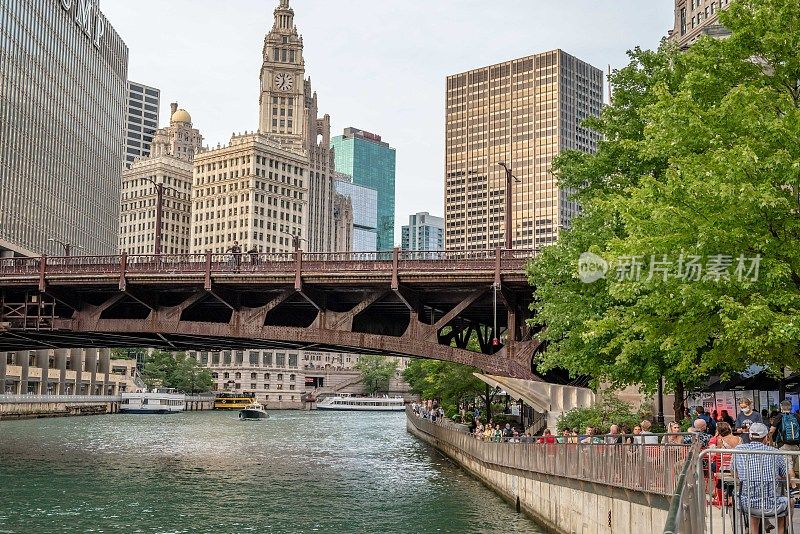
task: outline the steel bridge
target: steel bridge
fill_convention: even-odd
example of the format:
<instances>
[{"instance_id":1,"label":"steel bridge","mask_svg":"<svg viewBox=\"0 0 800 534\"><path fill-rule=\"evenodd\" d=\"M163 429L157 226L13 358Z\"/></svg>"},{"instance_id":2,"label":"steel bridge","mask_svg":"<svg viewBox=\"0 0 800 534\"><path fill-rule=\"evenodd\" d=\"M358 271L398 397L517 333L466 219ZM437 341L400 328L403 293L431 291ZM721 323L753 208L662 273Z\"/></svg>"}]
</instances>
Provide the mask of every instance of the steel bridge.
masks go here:
<instances>
[{"instance_id":1,"label":"steel bridge","mask_svg":"<svg viewBox=\"0 0 800 534\"><path fill-rule=\"evenodd\" d=\"M526 323L533 294L524 270L534 253L530 250L508 250L427 252L395 250L383 253L309 253L298 250L283 254L256 254L136 255L9 258L0 260L0 352L54 348L147 346L171 350L217 350L235 348L287 348L422 357L467 364L495 375L534 379L532 360L539 345Z\"/></svg>"}]
</instances>

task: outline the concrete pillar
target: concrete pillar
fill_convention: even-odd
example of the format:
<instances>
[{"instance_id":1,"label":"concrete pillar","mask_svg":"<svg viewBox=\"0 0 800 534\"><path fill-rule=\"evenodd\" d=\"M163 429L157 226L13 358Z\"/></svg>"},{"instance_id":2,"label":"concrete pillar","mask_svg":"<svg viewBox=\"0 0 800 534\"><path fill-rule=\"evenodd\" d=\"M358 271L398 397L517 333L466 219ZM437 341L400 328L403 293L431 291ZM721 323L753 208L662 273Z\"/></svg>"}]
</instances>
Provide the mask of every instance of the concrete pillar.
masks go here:
<instances>
[{"instance_id":1,"label":"concrete pillar","mask_svg":"<svg viewBox=\"0 0 800 534\"><path fill-rule=\"evenodd\" d=\"M37 350L35 354L35 361L36 365L40 370L40 374L41 376L39 386L37 389L39 394L43 395L48 393L49 379L49 363L50 349L44 349L42 350Z\"/></svg>"},{"instance_id":2,"label":"concrete pillar","mask_svg":"<svg viewBox=\"0 0 800 534\"><path fill-rule=\"evenodd\" d=\"M58 384L55 392L60 395L66 394L66 367L67 357L69 352L68 349L58 349L54 351L55 363L55 367L58 371Z\"/></svg>"},{"instance_id":3,"label":"concrete pillar","mask_svg":"<svg viewBox=\"0 0 800 534\"><path fill-rule=\"evenodd\" d=\"M76 372L76 375L72 393L79 396L81 387L81 380L83 369L83 349L74 349L70 349L70 368Z\"/></svg>"},{"instance_id":4,"label":"concrete pillar","mask_svg":"<svg viewBox=\"0 0 800 534\"><path fill-rule=\"evenodd\" d=\"M29 351L18 351L15 356L19 365L21 366L20 387L19 394L27 394L28 390L28 378L30 355Z\"/></svg>"},{"instance_id":5,"label":"concrete pillar","mask_svg":"<svg viewBox=\"0 0 800 534\"><path fill-rule=\"evenodd\" d=\"M107 394L107 390L109 385L110 376L110 367L111 369L110 360L111 352L110 348L102 348L99 352L99 364L98 368L102 378L103 395Z\"/></svg>"},{"instance_id":6,"label":"concrete pillar","mask_svg":"<svg viewBox=\"0 0 800 534\"><path fill-rule=\"evenodd\" d=\"M90 381L88 394L93 396L97 378L98 349L90 348L85 350L85 370L90 373Z\"/></svg>"}]
</instances>

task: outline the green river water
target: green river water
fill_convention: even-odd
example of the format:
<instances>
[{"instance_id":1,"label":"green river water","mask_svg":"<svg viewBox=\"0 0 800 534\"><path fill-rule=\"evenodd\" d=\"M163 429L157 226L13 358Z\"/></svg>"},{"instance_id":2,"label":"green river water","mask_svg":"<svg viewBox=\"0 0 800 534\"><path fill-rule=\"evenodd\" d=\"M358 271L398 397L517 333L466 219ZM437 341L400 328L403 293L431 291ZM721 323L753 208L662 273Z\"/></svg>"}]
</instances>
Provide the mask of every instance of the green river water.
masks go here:
<instances>
[{"instance_id":1,"label":"green river water","mask_svg":"<svg viewBox=\"0 0 800 534\"><path fill-rule=\"evenodd\" d=\"M269 532L414 533L418 532L541 533L536 525L432 448L426 446L405 431L405 414L277 411L265 422L239 422L236 412L199 412L170 415L116 415L0 422L0 533L226 533Z\"/></svg>"}]
</instances>

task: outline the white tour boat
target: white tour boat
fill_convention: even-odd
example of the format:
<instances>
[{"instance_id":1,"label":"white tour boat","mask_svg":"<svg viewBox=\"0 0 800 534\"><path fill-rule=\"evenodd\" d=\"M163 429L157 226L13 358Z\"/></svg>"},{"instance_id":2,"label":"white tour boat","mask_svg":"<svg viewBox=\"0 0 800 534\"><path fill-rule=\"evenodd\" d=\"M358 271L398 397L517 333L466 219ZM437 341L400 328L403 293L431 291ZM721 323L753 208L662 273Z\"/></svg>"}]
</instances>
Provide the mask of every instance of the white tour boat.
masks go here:
<instances>
[{"instance_id":1,"label":"white tour boat","mask_svg":"<svg viewBox=\"0 0 800 534\"><path fill-rule=\"evenodd\" d=\"M157 390L153 392L129 393L122 393L122 401L118 410L122 413L153 414L174 413L185 411L186 406L185 395L176 393L172 390Z\"/></svg>"},{"instance_id":2,"label":"white tour boat","mask_svg":"<svg viewBox=\"0 0 800 534\"><path fill-rule=\"evenodd\" d=\"M403 397L328 397L318 402L316 406L317 410L361 411L394 411L392 412L404 411L405 407L405 403Z\"/></svg>"},{"instance_id":3,"label":"white tour boat","mask_svg":"<svg viewBox=\"0 0 800 534\"><path fill-rule=\"evenodd\" d=\"M262 405L256 402L254 402L249 405L241 410L240 409L239 416L239 420L259 420L268 419L269 417L268 413L264 409Z\"/></svg>"}]
</instances>

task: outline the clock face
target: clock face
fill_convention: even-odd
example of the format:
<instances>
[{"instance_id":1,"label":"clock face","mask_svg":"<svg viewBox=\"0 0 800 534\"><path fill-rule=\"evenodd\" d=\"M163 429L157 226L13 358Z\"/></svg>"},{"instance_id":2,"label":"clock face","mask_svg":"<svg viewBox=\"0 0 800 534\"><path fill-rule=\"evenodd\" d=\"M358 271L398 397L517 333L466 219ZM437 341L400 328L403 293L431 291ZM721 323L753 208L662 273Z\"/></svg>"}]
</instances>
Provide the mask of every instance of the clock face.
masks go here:
<instances>
[{"instance_id":1,"label":"clock face","mask_svg":"<svg viewBox=\"0 0 800 534\"><path fill-rule=\"evenodd\" d=\"M275 85L278 90L285 91L290 91L293 87L293 76L288 73L280 73L275 76Z\"/></svg>"}]
</instances>

